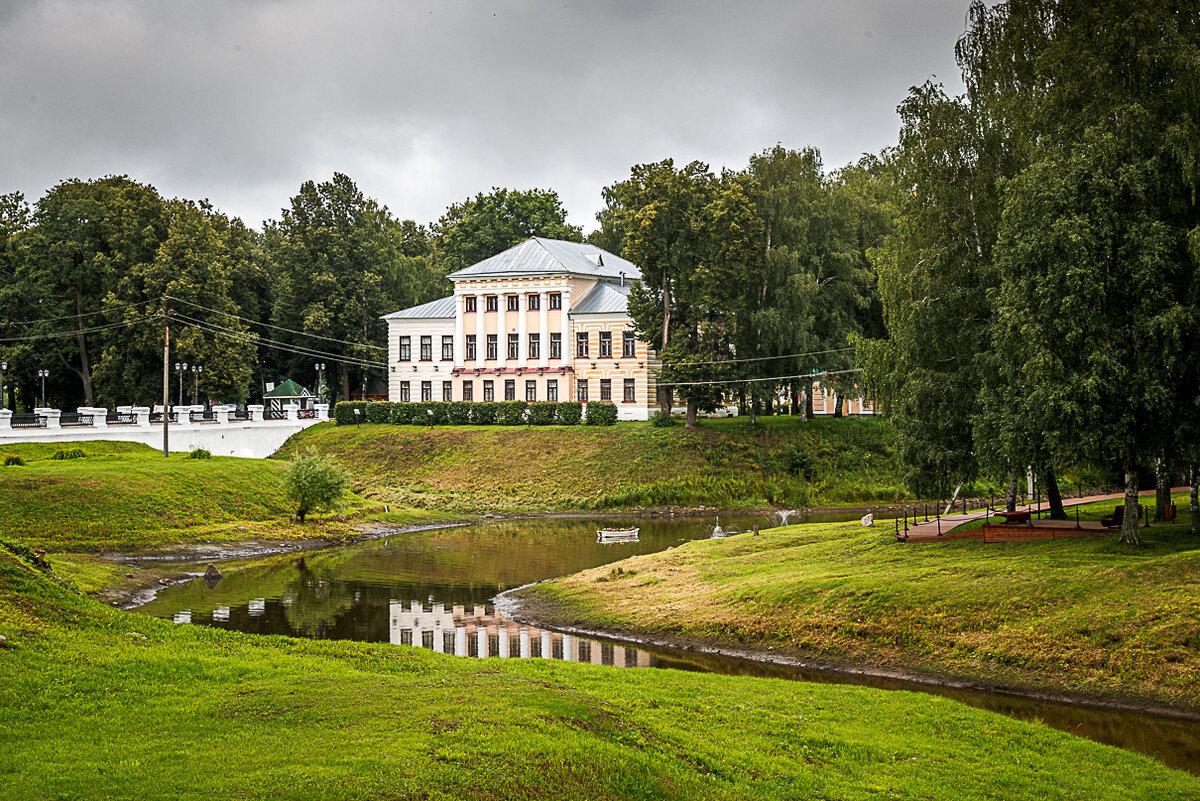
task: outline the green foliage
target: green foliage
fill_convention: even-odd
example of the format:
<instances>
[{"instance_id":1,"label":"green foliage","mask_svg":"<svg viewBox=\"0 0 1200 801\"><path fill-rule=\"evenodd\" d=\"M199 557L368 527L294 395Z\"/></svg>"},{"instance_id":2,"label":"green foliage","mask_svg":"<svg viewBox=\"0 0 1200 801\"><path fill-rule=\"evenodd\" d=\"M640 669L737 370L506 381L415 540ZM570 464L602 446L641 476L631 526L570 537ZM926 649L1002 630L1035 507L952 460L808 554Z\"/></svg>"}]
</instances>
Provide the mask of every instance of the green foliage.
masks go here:
<instances>
[{"instance_id":1,"label":"green foliage","mask_svg":"<svg viewBox=\"0 0 1200 801\"><path fill-rule=\"evenodd\" d=\"M498 404L498 424L511 426L520 425L524 425L526 422L524 415L529 405L524 401L506 401Z\"/></svg>"},{"instance_id":2,"label":"green foliage","mask_svg":"<svg viewBox=\"0 0 1200 801\"><path fill-rule=\"evenodd\" d=\"M529 423L533 425L550 425L555 423L558 406L558 402L534 402L529 405Z\"/></svg>"},{"instance_id":3,"label":"green foliage","mask_svg":"<svg viewBox=\"0 0 1200 801\"><path fill-rule=\"evenodd\" d=\"M409 424L413 423L416 410L414 404L407 402L392 402L391 407L390 414L388 422L395 424Z\"/></svg>"},{"instance_id":4,"label":"green foliage","mask_svg":"<svg viewBox=\"0 0 1200 801\"><path fill-rule=\"evenodd\" d=\"M391 403L380 401L374 401L365 403L365 422L375 424L381 424L393 422L392 417L393 411Z\"/></svg>"},{"instance_id":5,"label":"green foliage","mask_svg":"<svg viewBox=\"0 0 1200 801\"><path fill-rule=\"evenodd\" d=\"M674 426L677 422L672 415L666 414L660 410L656 410L651 416L649 421L651 426L658 428L664 428Z\"/></svg>"},{"instance_id":6,"label":"green foliage","mask_svg":"<svg viewBox=\"0 0 1200 801\"><path fill-rule=\"evenodd\" d=\"M457 425L466 425L471 423L471 409L472 405L470 402L456 401L449 404L447 411L447 419L450 424Z\"/></svg>"},{"instance_id":7,"label":"green foliage","mask_svg":"<svg viewBox=\"0 0 1200 801\"><path fill-rule=\"evenodd\" d=\"M492 425L496 423L499 412L499 408L497 404L493 402L481 402L472 404L471 415L471 423L475 425Z\"/></svg>"},{"instance_id":8,"label":"green foliage","mask_svg":"<svg viewBox=\"0 0 1200 801\"><path fill-rule=\"evenodd\" d=\"M51 458L54 460L67 460L84 458L85 454L83 450L78 448L68 448L55 451Z\"/></svg>"},{"instance_id":9,"label":"green foliage","mask_svg":"<svg viewBox=\"0 0 1200 801\"><path fill-rule=\"evenodd\" d=\"M327 457L310 450L293 457L283 475L282 481L287 499L295 504L295 517L302 523L310 512L334 509L340 504L347 487L348 477L344 470Z\"/></svg>"},{"instance_id":10,"label":"green foliage","mask_svg":"<svg viewBox=\"0 0 1200 801\"><path fill-rule=\"evenodd\" d=\"M211 452L203 448L196 448L190 452L188 458L194 460L208 460L212 458Z\"/></svg>"},{"instance_id":11,"label":"green foliage","mask_svg":"<svg viewBox=\"0 0 1200 801\"><path fill-rule=\"evenodd\" d=\"M413 404L412 425L445 425L448 421L447 412L449 404L442 402L422 402Z\"/></svg>"},{"instance_id":12,"label":"green foliage","mask_svg":"<svg viewBox=\"0 0 1200 801\"><path fill-rule=\"evenodd\" d=\"M614 425L617 421L617 409L614 403L603 401L592 401L587 404L586 417L586 424L590 426L609 426Z\"/></svg>"},{"instance_id":13,"label":"green foliage","mask_svg":"<svg viewBox=\"0 0 1200 801\"><path fill-rule=\"evenodd\" d=\"M4 466L23 466L25 463L21 456L13 454L7 454L4 458Z\"/></svg>"},{"instance_id":14,"label":"green foliage","mask_svg":"<svg viewBox=\"0 0 1200 801\"><path fill-rule=\"evenodd\" d=\"M361 401L340 401L334 405L334 419L338 425L353 425L366 422L365 417L367 402ZM357 409L358 415L354 415Z\"/></svg>"},{"instance_id":15,"label":"green foliage","mask_svg":"<svg viewBox=\"0 0 1200 801\"><path fill-rule=\"evenodd\" d=\"M583 414L583 406L581 402L567 401L559 403L556 418L559 425L570 426L577 425L581 422Z\"/></svg>"},{"instance_id":16,"label":"green foliage","mask_svg":"<svg viewBox=\"0 0 1200 801\"><path fill-rule=\"evenodd\" d=\"M566 223L566 213L555 191L534 189L523 191L495 188L488 194L479 193L476 197L450 207L433 228L445 272L451 272L471 265L503 251L533 236L581 242L582 230Z\"/></svg>"}]
</instances>

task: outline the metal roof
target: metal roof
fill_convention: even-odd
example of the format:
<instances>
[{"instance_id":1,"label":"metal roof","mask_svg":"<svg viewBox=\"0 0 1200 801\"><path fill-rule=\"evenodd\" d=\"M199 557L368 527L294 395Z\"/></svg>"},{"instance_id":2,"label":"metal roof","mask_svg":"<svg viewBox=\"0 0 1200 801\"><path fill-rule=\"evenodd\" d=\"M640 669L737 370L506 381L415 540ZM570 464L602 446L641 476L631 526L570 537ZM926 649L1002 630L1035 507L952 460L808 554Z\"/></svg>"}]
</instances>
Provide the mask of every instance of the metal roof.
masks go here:
<instances>
[{"instance_id":1,"label":"metal roof","mask_svg":"<svg viewBox=\"0 0 1200 801\"><path fill-rule=\"evenodd\" d=\"M306 388L302 387L290 379L286 379L272 390L268 392L264 393L264 398L287 398L308 397L311 395Z\"/></svg>"},{"instance_id":2,"label":"metal roof","mask_svg":"<svg viewBox=\"0 0 1200 801\"><path fill-rule=\"evenodd\" d=\"M569 312L571 316L582 314L598 314L627 313L627 306L630 284L621 285L609 282L597 282L582 299L572 306Z\"/></svg>"},{"instance_id":3,"label":"metal roof","mask_svg":"<svg viewBox=\"0 0 1200 801\"><path fill-rule=\"evenodd\" d=\"M538 237L532 237L498 254L448 275L450 279L520 275L566 273L587 277L618 279L623 272L627 281L641 277L640 268L631 262L593 245Z\"/></svg>"},{"instance_id":4,"label":"metal roof","mask_svg":"<svg viewBox=\"0 0 1200 801\"><path fill-rule=\"evenodd\" d=\"M453 295L386 315L380 319L453 319L456 314L456 305L455 298Z\"/></svg>"}]
</instances>

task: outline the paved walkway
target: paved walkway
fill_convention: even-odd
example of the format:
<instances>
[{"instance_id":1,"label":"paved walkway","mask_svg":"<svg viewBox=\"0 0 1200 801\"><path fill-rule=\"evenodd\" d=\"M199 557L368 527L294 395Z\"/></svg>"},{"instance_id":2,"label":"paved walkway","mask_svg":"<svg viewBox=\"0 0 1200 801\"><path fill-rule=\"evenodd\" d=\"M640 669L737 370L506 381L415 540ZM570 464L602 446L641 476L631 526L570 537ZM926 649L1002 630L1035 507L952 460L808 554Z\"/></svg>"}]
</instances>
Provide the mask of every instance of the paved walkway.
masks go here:
<instances>
[{"instance_id":1,"label":"paved walkway","mask_svg":"<svg viewBox=\"0 0 1200 801\"><path fill-rule=\"evenodd\" d=\"M967 523L989 517L989 510L985 508L938 518L931 516L927 523L923 518L915 526L910 523L906 538L902 520L900 530L900 538L909 541L929 541L946 540L946 535L953 529ZM1124 498L1124 492L1111 494L1086 496L1079 498L1063 498L1063 507L1070 507L1104 501L1122 502ZM1034 520L1034 527L1074 528L1074 519L1065 521ZM1093 533L1116 529L1105 529L1097 522L1082 521L1080 525L1083 533ZM1038 508L1035 504L1018 504L1017 510L1028 510L1036 512ZM1154 489L1139 492L1140 497L1156 495ZM1179 492L1187 492L1189 488L1180 487L1171 489L1172 494ZM1043 513L1048 513L1048 504L1043 503L1040 507ZM1013 528L1019 528L1021 524L1016 524Z\"/></svg>"}]
</instances>

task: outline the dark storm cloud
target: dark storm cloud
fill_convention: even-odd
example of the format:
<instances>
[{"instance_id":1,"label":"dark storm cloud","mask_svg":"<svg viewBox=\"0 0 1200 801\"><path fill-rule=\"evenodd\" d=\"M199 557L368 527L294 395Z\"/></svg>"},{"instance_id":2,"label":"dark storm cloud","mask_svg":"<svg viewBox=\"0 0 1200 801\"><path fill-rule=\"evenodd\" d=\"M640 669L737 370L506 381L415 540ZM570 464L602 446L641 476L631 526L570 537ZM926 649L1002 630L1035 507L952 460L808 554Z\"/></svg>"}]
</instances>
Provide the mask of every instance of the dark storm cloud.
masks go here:
<instances>
[{"instance_id":1,"label":"dark storm cloud","mask_svg":"<svg viewBox=\"0 0 1200 801\"><path fill-rule=\"evenodd\" d=\"M895 109L908 87L936 75L957 88L951 48L964 23L966 0L828 2L436 2L0 2L0 139L5 146L0 192L20 189L34 200L59 179L122 173L153 184L166 195L208 199L253 224L276 215L302 181L344 171L399 216L435 220L448 204L495 185L557 189L575 221L590 227L603 186L625 177L632 164L669 157L738 168L752 153L775 144L819 147L832 168L896 142Z\"/></svg>"}]
</instances>

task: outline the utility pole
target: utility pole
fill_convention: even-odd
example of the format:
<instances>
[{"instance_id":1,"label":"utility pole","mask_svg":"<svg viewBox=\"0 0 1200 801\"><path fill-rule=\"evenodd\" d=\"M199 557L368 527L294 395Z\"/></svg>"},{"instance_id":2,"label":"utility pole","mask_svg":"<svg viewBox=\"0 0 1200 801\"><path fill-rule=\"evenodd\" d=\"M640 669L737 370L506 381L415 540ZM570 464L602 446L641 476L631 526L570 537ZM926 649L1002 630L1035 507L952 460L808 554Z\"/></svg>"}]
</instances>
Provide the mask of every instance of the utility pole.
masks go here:
<instances>
[{"instance_id":1,"label":"utility pole","mask_svg":"<svg viewBox=\"0 0 1200 801\"><path fill-rule=\"evenodd\" d=\"M163 302L163 415L163 454L164 458L169 456L169 349L169 327L168 323L169 313L169 302L165 296Z\"/></svg>"}]
</instances>

